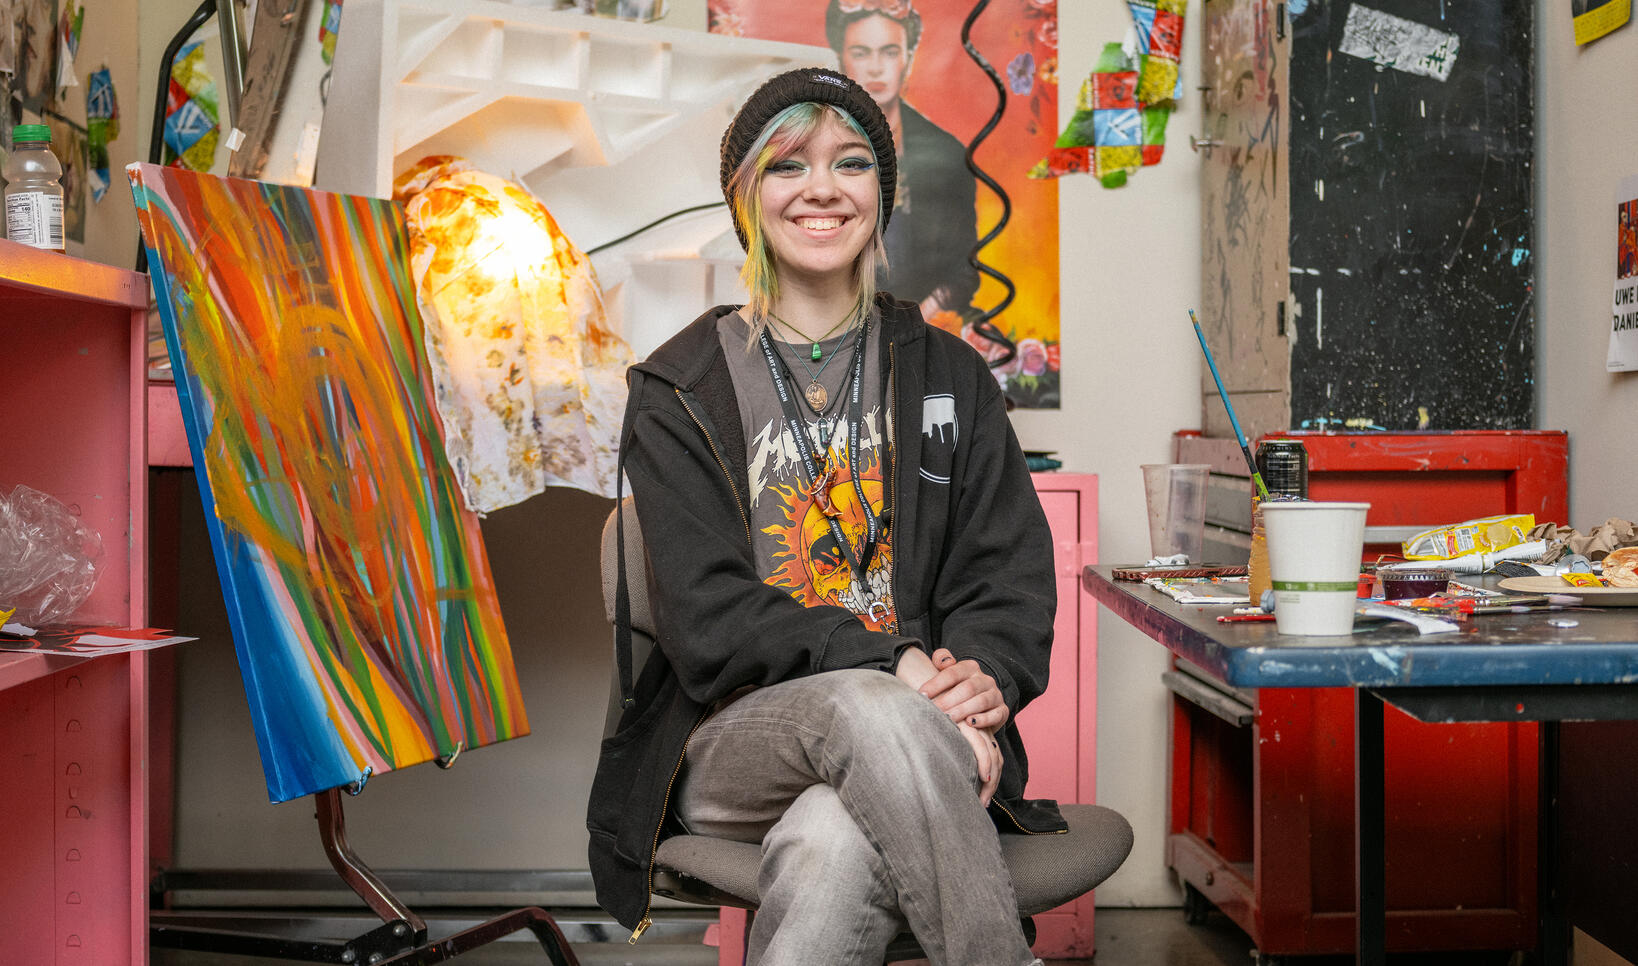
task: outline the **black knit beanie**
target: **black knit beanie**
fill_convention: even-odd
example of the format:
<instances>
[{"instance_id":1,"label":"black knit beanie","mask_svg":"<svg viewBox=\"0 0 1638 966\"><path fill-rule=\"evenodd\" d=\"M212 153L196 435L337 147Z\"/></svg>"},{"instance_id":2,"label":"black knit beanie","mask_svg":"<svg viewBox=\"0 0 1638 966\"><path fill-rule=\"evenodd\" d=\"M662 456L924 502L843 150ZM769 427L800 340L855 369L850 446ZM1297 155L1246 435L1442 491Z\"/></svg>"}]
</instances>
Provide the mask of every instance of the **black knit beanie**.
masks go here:
<instances>
[{"instance_id":1,"label":"black knit beanie","mask_svg":"<svg viewBox=\"0 0 1638 966\"><path fill-rule=\"evenodd\" d=\"M777 75L766 82L751 95L725 131L721 144L721 181L724 194L733 212L733 201L729 188L730 179L768 122L785 109L798 103L815 102L839 107L855 120L868 136L875 153L881 192L881 220L884 230L893 208L896 185L896 155L890 127L879 107L865 90L843 74L824 68L803 68ZM742 246L747 246L747 235L735 214L735 228Z\"/></svg>"}]
</instances>

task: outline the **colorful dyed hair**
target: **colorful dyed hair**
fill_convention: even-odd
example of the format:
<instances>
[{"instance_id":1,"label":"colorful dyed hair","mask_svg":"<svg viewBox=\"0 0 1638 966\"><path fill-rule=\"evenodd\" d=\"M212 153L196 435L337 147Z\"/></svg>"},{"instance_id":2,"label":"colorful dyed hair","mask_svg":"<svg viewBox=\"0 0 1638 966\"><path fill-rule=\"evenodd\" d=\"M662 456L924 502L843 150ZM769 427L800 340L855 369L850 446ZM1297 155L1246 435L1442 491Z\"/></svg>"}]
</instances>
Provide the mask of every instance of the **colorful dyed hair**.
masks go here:
<instances>
[{"instance_id":1,"label":"colorful dyed hair","mask_svg":"<svg viewBox=\"0 0 1638 966\"><path fill-rule=\"evenodd\" d=\"M747 256L740 276L749 294L748 307L751 320L751 340L756 341L767 322L767 315L778 296L778 280L771 252L768 248L760 201L760 185L768 168L798 152L814 134L828 111L833 111L868 147L872 142L860 124L839 106L802 101L777 113L763 128L729 181L734 217L745 233ZM877 268L887 268L880 192L878 188L878 213L874 230L857 256L854 271L860 304L869 306L875 297ZM880 163L871 147L873 163Z\"/></svg>"}]
</instances>

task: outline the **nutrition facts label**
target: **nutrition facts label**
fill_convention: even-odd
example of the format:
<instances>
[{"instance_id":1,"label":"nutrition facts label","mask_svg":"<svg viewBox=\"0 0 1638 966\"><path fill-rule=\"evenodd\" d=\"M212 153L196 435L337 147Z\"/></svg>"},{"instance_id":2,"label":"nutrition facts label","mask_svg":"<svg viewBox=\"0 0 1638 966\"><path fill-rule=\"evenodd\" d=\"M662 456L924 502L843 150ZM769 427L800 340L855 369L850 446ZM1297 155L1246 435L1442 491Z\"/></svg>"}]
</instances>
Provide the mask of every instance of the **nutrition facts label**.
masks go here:
<instances>
[{"instance_id":1,"label":"nutrition facts label","mask_svg":"<svg viewBox=\"0 0 1638 966\"><path fill-rule=\"evenodd\" d=\"M6 236L9 240L39 248L59 250L64 249L63 228L63 197L42 192L22 192L5 198Z\"/></svg>"}]
</instances>

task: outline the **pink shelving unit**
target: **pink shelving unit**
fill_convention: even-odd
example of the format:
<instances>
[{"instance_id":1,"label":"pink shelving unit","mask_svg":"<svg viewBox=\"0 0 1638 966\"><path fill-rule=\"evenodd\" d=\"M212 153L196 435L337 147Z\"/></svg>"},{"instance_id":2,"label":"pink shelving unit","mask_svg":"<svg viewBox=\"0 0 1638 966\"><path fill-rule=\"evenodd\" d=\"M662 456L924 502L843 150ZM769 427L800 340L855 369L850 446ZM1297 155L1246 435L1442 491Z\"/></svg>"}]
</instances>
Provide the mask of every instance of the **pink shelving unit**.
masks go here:
<instances>
[{"instance_id":1,"label":"pink shelving unit","mask_svg":"<svg viewBox=\"0 0 1638 966\"><path fill-rule=\"evenodd\" d=\"M8 964L147 964L147 658L141 653L88 659L0 654L0 769L4 787L0 850L7 868L0 878L0 951ZM97 587L75 619L143 626L146 621L146 481L145 316L147 280L141 275L0 240L0 484L1 489L24 483L78 509L83 519L101 533L105 555Z\"/></svg>"},{"instance_id":2,"label":"pink shelving unit","mask_svg":"<svg viewBox=\"0 0 1638 966\"><path fill-rule=\"evenodd\" d=\"M1053 536L1058 602L1049 689L1021 713L1017 720L1028 750L1031 778L1025 794L1035 798L1052 798L1061 802L1095 804L1097 645L1097 604L1081 590L1081 567L1097 563L1097 478L1094 474L1033 473L1033 479ZM1090 958L1093 954L1094 895L1089 895L1035 917L1037 936L1033 949L1042 958ZM719 966L742 966L747 919L744 909L722 908L718 927L706 939L719 945Z\"/></svg>"}]
</instances>

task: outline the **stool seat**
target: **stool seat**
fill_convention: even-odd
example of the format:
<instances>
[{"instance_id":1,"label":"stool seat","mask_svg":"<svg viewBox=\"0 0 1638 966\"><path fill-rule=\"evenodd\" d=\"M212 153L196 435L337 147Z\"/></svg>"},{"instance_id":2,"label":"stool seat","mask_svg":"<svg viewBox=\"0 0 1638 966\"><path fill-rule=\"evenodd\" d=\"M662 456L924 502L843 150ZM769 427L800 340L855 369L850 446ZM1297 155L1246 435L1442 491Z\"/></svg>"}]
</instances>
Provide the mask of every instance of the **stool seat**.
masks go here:
<instances>
[{"instance_id":1,"label":"stool seat","mask_svg":"<svg viewBox=\"0 0 1638 966\"><path fill-rule=\"evenodd\" d=\"M1070 828L1066 833L1037 835L1001 834L1002 851L1013 880L1021 916L1032 916L1064 904L1092 889L1119 868L1132 848L1133 834L1130 825L1119 813L1099 805L1065 804L1060 806ZM754 909L759 903L758 874L761 858L759 845L697 835L678 835L663 841L656 855L654 893L683 901Z\"/></svg>"}]
</instances>

